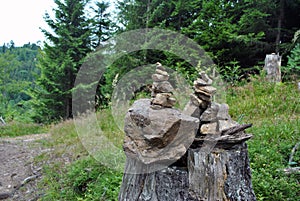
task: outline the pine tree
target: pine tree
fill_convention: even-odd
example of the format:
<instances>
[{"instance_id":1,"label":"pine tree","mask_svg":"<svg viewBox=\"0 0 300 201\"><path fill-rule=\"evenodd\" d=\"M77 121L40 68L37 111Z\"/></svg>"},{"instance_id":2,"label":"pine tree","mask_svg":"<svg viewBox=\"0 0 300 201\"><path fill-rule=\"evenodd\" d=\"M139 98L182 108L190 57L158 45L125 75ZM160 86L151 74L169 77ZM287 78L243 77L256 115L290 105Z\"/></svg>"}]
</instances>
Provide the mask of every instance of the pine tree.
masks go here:
<instances>
[{"instance_id":1,"label":"pine tree","mask_svg":"<svg viewBox=\"0 0 300 201\"><path fill-rule=\"evenodd\" d=\"M95 4L96 8L92 8L92 9L95 14L95 15L92 19L92 23L93 27L92 29L93 35L92 39L93 41L93 45L94 47L98 47L99 46L101 42L106 41L111 35L113 31L113 27L115 26L111 19L111 15L108 11L109 5L109 3L105 2L96 2Z\"/></svg>"},{"instance_id":2,"label":"pine tree","mask_svg":"<svg viewBox=\"0 0 300 201\"><path fill-rule=\"evenodd\" d=\"M83 59L92 49L91 38L90 20L84 15L85 8L89 0L55 0L57 7L54 9L55 19L51 19L50 15L46 12L45 20L51 29L50 31L43 29L42 30L47 39L44 45L44 49L39 59L39 65L41 72L41 74L37 81L38 85L32 95L33 97L32 103L36 110L37 114L36 118L40 121L52 121L61 118L65 119L72 117L72 102L71 91L74 86L76 75L79 70L82 63Z\"/></svg>"}]
</instances>

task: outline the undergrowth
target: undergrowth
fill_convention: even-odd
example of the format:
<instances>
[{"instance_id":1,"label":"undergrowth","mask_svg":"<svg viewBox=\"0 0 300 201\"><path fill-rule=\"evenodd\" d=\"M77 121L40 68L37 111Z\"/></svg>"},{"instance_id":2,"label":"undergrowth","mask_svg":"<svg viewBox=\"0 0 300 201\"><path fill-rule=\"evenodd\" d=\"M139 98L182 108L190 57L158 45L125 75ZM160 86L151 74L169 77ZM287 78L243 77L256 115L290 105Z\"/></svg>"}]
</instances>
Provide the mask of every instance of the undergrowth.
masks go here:
<instances>
[{"instance_id":1,"label":"undergrowth","mask_svg":"<svg viewBox=\"0 0 300 201\"><path fill-rule=\"evenodd\" d=\"M78 132L80 132L80 125L82 124L86 126L89 122L89 117L81 119L65 121L53 127L50 131L52 138L46 145L54 148L54 153L47 157L49 161L54 161L44 166L44 174L45 176L40 183L40 189L44 189L42 200L48 201L57 200L63 200L67 201L71 200L86 201L96 200L111 201L117 200L118 194L122 179L122 173L106 166L106 161L102 161L98 160L93 157L95 153L91 155ZM103 132L102 134L109 139L117 147L122 148L123 134L114 123L110 110L103 110L97 114L97 120L99 127ZM110 160L109 156L101 156L105 160ZM89 128L92 130L85 132L92 132L93 128ZM62 158L59 160L56 158Z\"/></svg>"}]
</instances>

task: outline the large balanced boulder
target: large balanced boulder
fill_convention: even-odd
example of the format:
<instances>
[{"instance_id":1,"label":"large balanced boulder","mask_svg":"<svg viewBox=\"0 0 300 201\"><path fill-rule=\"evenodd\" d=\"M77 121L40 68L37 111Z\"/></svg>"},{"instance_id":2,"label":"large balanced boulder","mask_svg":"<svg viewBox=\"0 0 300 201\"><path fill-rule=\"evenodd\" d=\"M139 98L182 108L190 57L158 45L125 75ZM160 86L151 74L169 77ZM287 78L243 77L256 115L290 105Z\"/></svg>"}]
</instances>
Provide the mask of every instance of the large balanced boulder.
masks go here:
<instances>
[{"instance_id":1,"label":"large balanced boulder","mask_svg":"<svg viewBox=\"0 0 300 201\"><path fill-rule=\"evenodd\" d=\"M176 161L182 157L193 142L194 141L199 124L199 120L190 116L182 114L180 111L172 108L167 108L153 109L151 106L151 99L140 99L134 103L127 113L125 119L125 132L126 134L124 142L124 146L125 153L128 157L133 158L147 165L155 163L168 163L170 164Z\"/></svg>"}]
</instances>

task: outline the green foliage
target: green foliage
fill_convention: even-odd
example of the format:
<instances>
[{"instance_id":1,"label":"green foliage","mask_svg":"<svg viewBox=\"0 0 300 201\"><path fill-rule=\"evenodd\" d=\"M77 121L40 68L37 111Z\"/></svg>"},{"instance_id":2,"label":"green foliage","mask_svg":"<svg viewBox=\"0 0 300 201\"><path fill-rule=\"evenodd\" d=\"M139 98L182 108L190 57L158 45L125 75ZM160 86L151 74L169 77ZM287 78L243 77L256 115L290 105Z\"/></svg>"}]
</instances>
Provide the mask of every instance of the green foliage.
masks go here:
<instances>
[{"instance_id":1,"label":"green foliage","mask_svg":"<svg viewBox=\"0 0 300 201\"><path fill-rule=\"evenodd\" d=\"M252 174L252 183L258 200L300 200L299 187L299 174L295 174L287 175L283 173L283 169L289 167L288 161L292 149L296 143L300 141L300 106L300 95L294 83L282 83L278 84L266 82L261 77L256 77L249 83L242 87L233 87L227 97L227 103L229 104L231 116L235 119L239 119L239 123L253 123L253 127L246 132L252 133L254 137L248 142L250 159ZM295 166L300 166L299 155L299 150L294 157Z\"/></svg>"},{"instance_id":2,"label":"green foliage","mask_svg":"<svg viewBox=\"0 0 300 201\"><path fill-rule=\"evenodd\" d=\"M232 86L234 86L238 84L241 78L242 74L241 65L240 67L239 62L236 61L232 61L230 62L222 68L219 68L219 72L221 75L224 81L225 81L231 85Z\"/></svg>"},{"instance_id":3,"label":"green foliage","mask_svg":"<svg viewBox=\"0 0 300 201\"><path fill-rule=\"evenodd\" d=\"M117 200L118 195L120 186L122 179L122 174L111 170L102 165L90 157L85 158L75 162L70 166L66 167L64 171L59 174L55 173L52 168L45 167L45 171L48 176L44 179L43 183L48 184L48 186L51 182L51 188L47 192L43 198L44 201L51 200L67 200L65 201L73 200L84 201L101 200L105 201L109 200L113 201Z\"/></svg>"},{"instance_id":4,"label":"green foliage","mask_svg":"<svg viewBox=\"0 0 300 201\"><path fill-rule=\"evenodd\" d=\"M299 103L300 95L297 91L296 85L292 83L272 83L265 81L261 78L254 77L251 82L243 87L235 87L230 89L227 98L228 104L231 105L230 110L232 112L232 116L236 119L238 119L239 115L244 115L244 120L249 122L255 120L255 122L260 124L260 120L268 119L275 120L281 119L296 118L300 111Z\"/></svg>"},{"instance_id":5,"label":"green foliage","mask_svg":"<svg viewBox=\"0 0 300 201\"><path fill-rule=\"evenodd\" d=\"M285 73L286 73L288 77L291 77L295 79L295 80L300 78L300 43L297 43L293 49L288 57L288 61L287 66L282 68Z\"/></svg>"},{"instance_id":6,"label":"green foliage","mask_svg":"<svg viewBox=\"0 0 300 201\"><path fill-rule=\"evenodd\" d=\"M238 61L243 73L248 73L248 68L257 65L264 60L266 53L278 51L285 57L288 52L287 47L291 45L294 30L299 28L299 24L296 22L300 20L298 13L300 3L296 0L288 1L273 1L269 0L257 1L226 1L220 0L216 1L198 0L187 1L179 0L164 1L160 0L149 1L137 0L118 0L119 17L120 21L123 26L121 29L126 31L141 28L150 28L157 27L179 31L198 42L211 56L216 64L224 69L232 61ZM250 73L257 73L256 69ZM279 13L285 13L283 17ZM280 23L282 27L278 27Z\"/></svg>"},{"instance_id":7,"label":"green foliage","mask_svg":"<svg viewBox=\"0 0 300 201\"><path fill-rule=\"evenodd\" d=\"M241 123L253 123L253 127L247 131L255 136L248 142L250 162L251 164L253 186L258 200L299 200L300 197L298 189L299 181L299 175L295 174L287 175L283 173L282 169L289 167L288 163L291 150L300 139L299 133L300 123L299 115L300 111L299 103L300 97L296 87L293 83L282 83L278 84L266 82L260 77L253 77L251 82L242 87L240 86L230 86L227 98L232 118L237 120ZM73 162L69 165L59 163L45 168L45 176L42 183L43 189L47 189L44 200L117 200L118 192L120 186L122 175L118 172L114 172L88 156L78 137L73 121L66 121L55 126L51 131L53 139L52 146L56 146L55 153L58 157L62 155L68 155ZM123 134L118 129L115 124L110 110L102 110L97 115L101 129L104 131L104 135L113 141L116 146L121 147L122 145ZM296 152L294 156L294 166L300 166L300 153Z\"/></svg>"},{"instance_id":8,"label":"green foliage","mask_svg":"<svg viewBox=\"0 0 300 201\"><path fill-rule=\"evenodd\" d=\"M32 101L32 105L36 111L35 120L41 122L51 122L73 117L72 110L72 93L74 90L74 84L78 73L86 57L99 45L109 37L113 25L110 19L110 14L107 12L108 4L103 2L97 2L94 9L93 6L87 11L87 6L90 0L56 0L57 7L54 9L55 17L53 20L47 12L45 15L45 19L51 30L42 29L42 31L48 40L39 59L39 66L41 74L37 81L38 86L31 91ZM86 14L89 10L89 15ZM90 72L92 75L94 72Z\"/></svg>"},{"instance_id":9,"label":"green foliage","mask_svg":"<svg viewBox=\"0 0 300 201\"><path fill-rule=\"evenodd\" d=\"M110 3L101 1L102 2L96 2L95 5L96 8L92 8L92 9L95 14L95 16L91 18L92 28L92 34L93 32L92 39L92 46L97 47L104 41L108 40L116 26L112 21L111 18L111 14L108 12L109 4Z\"/></svg>"},{"instance_id":10,"label":"green foliage","mask_svg":"<svg viewBox=\"0 0 300 201\"><path fill-rule=\"evenodd\" d=\"M248 131L254 134L254 139L249 144L250 161L252 170L253 180L252 180L255 191L259 200L299 200L300 196L298 189L299 179L299 174L296 173L291 175L287 175L283 173L283 169L289 167L288 161L289 159L290 153L295 143L300 141L299 133L300 121L299 118L294 120L288 120L282 121L278 120L273 122L270 120L265 120L260 127L256 126ZM296 159L297 166L300 166L300 161ZM298 151L297 158L300 155Z\"/></svg>"},{"instance_id":11,"label":"green foliage","mask_svg":"<svg viewBox=\"0 0 300 201\"><path fill-rule=\"evenodd\" d=\"M44 177L40 184L40 189L48 189L44 192L43 200L87 200L117 200L119 190L122 178L122 173L114 171L88 155L79 138L73 120L68 120L53 126L50 131L52 137L47 146L55 147L54 156L60 158L63 156L68 156L68 158L71 163L66 165L62 160L57 160L53 164L44 166ZM103 110L96 115L99 121L99 125L104 132L104 135L108 138L117 146L121 149L123 140L123 133L119 131L113 120L111 110ZM46 156L41 156L42 160L48 160Z\"/></svg>"},{"instance_id":12,"label":"green foliage","mask_svg":"<svg viewBox=\"0 0 300 201\"><path fill-rule=\"evenodd\" d=\"M11 47L9 48L4 45L2 48L3 52L0 52L0 116L3 116L7 122L14 120L27 122L31 121L31 116L33 113L32 108L29 106L28 101L30 97L26 91L35 86L34 79L35 81L35 75L39 73L38 69L36 67L36 59L39 52L39 48L36 44L32 44L28 43L21 47Z\"/></svg>"}]
</instances>

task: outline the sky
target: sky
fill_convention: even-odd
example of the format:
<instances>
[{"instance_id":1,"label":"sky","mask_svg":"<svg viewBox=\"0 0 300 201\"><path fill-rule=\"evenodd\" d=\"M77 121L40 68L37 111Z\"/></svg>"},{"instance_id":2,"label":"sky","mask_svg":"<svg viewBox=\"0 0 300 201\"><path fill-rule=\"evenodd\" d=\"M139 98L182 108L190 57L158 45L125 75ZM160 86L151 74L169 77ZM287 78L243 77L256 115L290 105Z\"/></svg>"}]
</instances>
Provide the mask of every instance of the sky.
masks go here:
<instances>
[{"instance_id":1,"label":"sky","mask_svg":"<svg viewBox=\"0 0 300 201\"><path fill-rule=\"evenodd\" d=\"M11 40L13 40L16 46L22 46L28 42L35 43L40 40L40 41L44 41L44 36L39 27L45 28L49 28L43 18L46 11L52 14L52 10L55 6L52 0L0 0L0 9L1 7L0 16L0 47L5 43L10 43Z\"/></svg>"}]
</instances>

